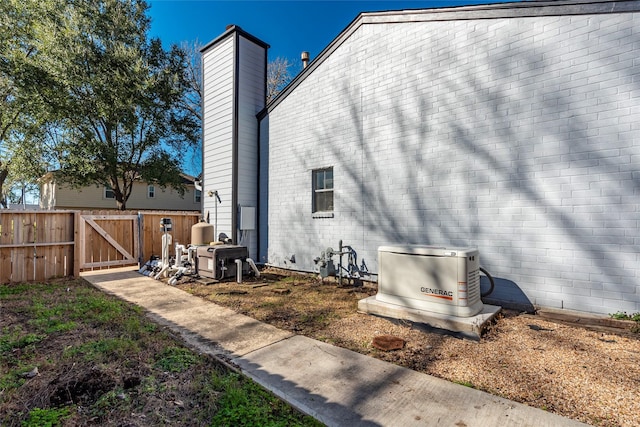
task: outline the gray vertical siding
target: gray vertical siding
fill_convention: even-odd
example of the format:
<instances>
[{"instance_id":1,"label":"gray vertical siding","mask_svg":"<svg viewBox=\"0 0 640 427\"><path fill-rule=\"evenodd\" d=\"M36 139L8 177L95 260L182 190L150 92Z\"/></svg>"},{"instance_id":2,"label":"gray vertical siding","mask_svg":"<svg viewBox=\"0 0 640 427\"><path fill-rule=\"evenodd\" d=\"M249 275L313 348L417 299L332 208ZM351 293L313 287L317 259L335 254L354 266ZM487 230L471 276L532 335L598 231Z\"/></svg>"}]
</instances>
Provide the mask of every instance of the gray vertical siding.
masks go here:
<instances>
[{"instance_id":1,"label":"gray vertical siding","mask_svg":"<svg viewBox=\"0 0 640 427\"><path fill-rule=\"evenodd\" d=\"M258 122L256 116L265 106L265 62L266 50L262 47L243 37L238 40L240 52L240 61L238 70L240 83L238 87L238 172L238 205L258 208L258 163L259 159L258 136ZM240 244L247 246L252 257L258 260L258 248L257 217L256 220L256 229L243 232Z\"/></svg>"},{"instance_id":2,"label":"gray vertical siding","mask_svg":"<svg viewBox=\"0 0 640 427\"><path fill-rule=\"evenodd\" d=\"M232 203L233 179L232 143L234 122L233 111L234 89L234 63L235 49L233 37L228 37L203 53L203 174L203 205L204 215L209 214L210 222L214 224L214 217L216 198L207 196L208 191L218 191L222 202L218 207L218 229L214 231L217 237L222 232L232 237L232 216L234 211Z\"/></svg>"},{"instance_id":3,"label":"gray vertical siding","mask_svg":"<svg viewBox=\"0 0 640 427\"><path fill-rule=\"evenodd\" d=\"M265 107L266 50L268 46L244 32L238 27L231 27L221 36L203 49L204 92L203 99L204 119L203 123L204 203L203 207L205 216L209 213L210 223L214 222L216 198L207 196L208 191L218 191L222 201L218 206L218 229L215 234L224 233L239 244L247 246L251 257L258 259L258 243L257 220L255 230L239 232L239 207L258 207L258 166L259 158L257 113Z\"/></svg>"},{"instance_id":4,"label":"gray vertical siding","mask_svg":"<svg viewBox=\"0 0 640 427\"><path fill-rule=\"evenodd\" d=\"M401 14L381 19L366 15L336 47L270 111L262 126L264 146L268 145L268 262L274 265L312 271L314 258L327 246L336 247L340 239L356 249L371 271L377 272L377 246L396 243L412 243L479 247L482 264L500 279L495 299L594 312L640 311L640 13L568 15L536 12L537 16L435 21L413 17L405 23ZM334 218L311 218L311 170L334 166L335 208ZM288 260L295 253L296 265Z\"/></svg>"}]
</instances>

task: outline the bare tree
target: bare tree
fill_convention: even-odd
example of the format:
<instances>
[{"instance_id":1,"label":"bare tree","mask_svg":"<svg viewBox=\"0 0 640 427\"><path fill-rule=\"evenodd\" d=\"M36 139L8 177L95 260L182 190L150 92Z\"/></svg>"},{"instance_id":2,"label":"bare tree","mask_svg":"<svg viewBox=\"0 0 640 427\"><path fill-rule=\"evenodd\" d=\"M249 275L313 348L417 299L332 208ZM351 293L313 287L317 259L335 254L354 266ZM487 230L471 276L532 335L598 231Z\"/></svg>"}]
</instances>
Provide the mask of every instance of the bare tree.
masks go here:
<instances>
[{"instance_id":1,"label":"bare tree","mask_svg":"<svg viewBox=\"0 0 640 427\"><path fill-rule=\"evenodd\" d=\"M267 103L271 102L287 85L292 80L290 69L293 64L285 58L278 57L269 62L267 68Z\"/></svg>"},{"instance_id":2,"label":"bare tree","mask_svg":"<svg viewBox=\"0 0 640 427\"><path fill-rule=\"evenodd\" d=\"M185 76L187 88L179 104L179 108L195 117L200 125L202 124L202 63L200 50L202 46L197 39L193 41L185 41L181 43L180 48L185 53L187 65L185 71ZM185 167L189 167L194 171L196 176L202 169L202 142L200 139L197 144L188 146L186 151L183 155L185 162Z\"/></svg>"},{"instance_id":3,"label":"bare tree","mask_svg":"<svg viewBox=\"0 0 640 427\"><path fill-rule=\"evenodd\" d=\"M187 60L187 65L185 71L185 77L188 88L180 103L181 107L195 116L201 123L202 119L202 110L201 106L202 92L202 66L200 52L201 44L197 39L191 42L182 42L180 48L185 52Z\"/></svg>"}]
</instances>

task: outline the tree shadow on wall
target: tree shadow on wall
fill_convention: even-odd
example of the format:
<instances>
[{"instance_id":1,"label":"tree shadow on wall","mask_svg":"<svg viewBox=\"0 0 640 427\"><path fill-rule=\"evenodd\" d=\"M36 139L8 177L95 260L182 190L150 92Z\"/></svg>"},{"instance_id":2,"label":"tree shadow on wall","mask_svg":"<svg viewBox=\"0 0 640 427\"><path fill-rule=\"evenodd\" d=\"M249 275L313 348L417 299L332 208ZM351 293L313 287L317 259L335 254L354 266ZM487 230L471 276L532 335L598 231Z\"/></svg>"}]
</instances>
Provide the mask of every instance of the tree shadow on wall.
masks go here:
<instances>
[{"instance_id":1,"label":"tree shadow on wall","mask_svg":"<svg viewBox=\"0 0 640 427\"><path fill-rule=\"evenodd\" d=\"M571 72L553 63L553 45L543 53L534 45L522 45L504 54L488 54L483 64L467 69L468 55L448 46L448 67L408 69L399 81L413 82L412 95L398 100L365 84L359 87L346 79L334 95L347 100L349 114L333 121L320 121L312 131L312 139L328 151L335 166L359 193L340 194L341 183L336 182L336 211L350 218L341 224L354 225L360 229L362 249L383 241L388 244L432 244L479 247L483 266L501 279L492 298L530 305L538 300L563 306L579 305L582 298L591 298L587 305L601 305L608 287L617 287L629 297L631 305L640 303L639 284L625 284L635 273L628 268L640 250L638 229L626 226L636 213L630 210L640 191L640 181L633 179L633 158L640 153L631 122L606 119L618 109L626 113L640 89L640 65L612 63L610 58L623 53L618 38L599 35L603 54L593 65L604 73L622 73L630 83L624 89L606 90L603 82L589 83L585 89L576 83ZM292 151L302 165L308 165L309 151L292 144ZM331 222L313 229L318 242L331 233ZM309 233L292 236L292 245L308 247ZM491 70L491 79L483 78L475 73L479 68ZM476 50L491 51L490 41L477 43ZM596 121L589 105L603 111ZM626 43L640 43L640 38L634 33ZM297 222L295 210L285 221ZM408 90L398 82L397 91ZM467 70L453 75L453 69ZM344 135L356 136L344 141Z\"/></svg>"}]
</instances>

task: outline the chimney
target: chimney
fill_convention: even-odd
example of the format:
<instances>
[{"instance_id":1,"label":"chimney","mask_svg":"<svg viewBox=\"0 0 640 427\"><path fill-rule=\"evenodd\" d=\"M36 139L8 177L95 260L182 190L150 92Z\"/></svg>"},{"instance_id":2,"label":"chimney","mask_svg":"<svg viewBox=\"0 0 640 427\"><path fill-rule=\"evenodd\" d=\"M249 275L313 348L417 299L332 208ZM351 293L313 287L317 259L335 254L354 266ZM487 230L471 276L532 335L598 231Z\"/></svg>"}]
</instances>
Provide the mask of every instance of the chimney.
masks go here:
<instances>
[{"instance_id":1,"label":"chimney","mask_svg":"<svg viewBox=\"0 0 640 427\"><path fill-rule=\"evenodd\" d=\"M308 66L309 58L309 52L307 51L303 51L301 54L301 58L303 66L303 69L307 67Z\"/></svg>"}]
</instances>

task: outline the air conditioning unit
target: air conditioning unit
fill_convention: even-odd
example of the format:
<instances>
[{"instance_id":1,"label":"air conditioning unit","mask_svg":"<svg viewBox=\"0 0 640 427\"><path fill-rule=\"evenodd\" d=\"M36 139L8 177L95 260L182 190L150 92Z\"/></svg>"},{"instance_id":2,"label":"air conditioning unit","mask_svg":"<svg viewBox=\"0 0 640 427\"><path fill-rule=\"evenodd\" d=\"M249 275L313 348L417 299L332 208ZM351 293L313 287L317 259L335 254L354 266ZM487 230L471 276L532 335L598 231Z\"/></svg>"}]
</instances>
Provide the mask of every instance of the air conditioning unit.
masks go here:
<instances>
[{"instance_id":1,"label":"air conditioning unit","mask_svg":"<svg viewBox=\"0 0 640 427\"><path fill-rule=\"evenodd\" d=\"M197 258L196 261L196 270L197 274L203 277L219 280L236 277L237 273L237 267L235 261L239 259L243 261L242 265L243 275L248 273L249 266L246 262L248 255L248 248L243 246L233 245L216 245L212 246L199 246L196 251Z\"/></svg>"},{"instance_id":2,"label":"air conditioning unit","mask_svg":"<svg viewBox=\"0 0 640 427\"><path fill-rule=\"evenodd\" d=\"M382 246L378 248L379 266L377 300L383 302L410 308L463 317L471 317L482 311L483 305L481 298L479 272L479 254L476 248L451 248L431 246L407 245L409 246Z\"/></svg>"}]
</instances>

